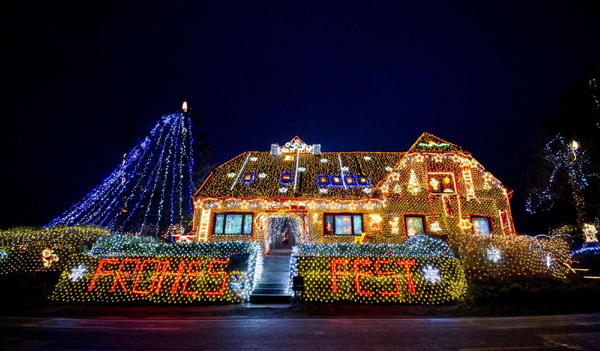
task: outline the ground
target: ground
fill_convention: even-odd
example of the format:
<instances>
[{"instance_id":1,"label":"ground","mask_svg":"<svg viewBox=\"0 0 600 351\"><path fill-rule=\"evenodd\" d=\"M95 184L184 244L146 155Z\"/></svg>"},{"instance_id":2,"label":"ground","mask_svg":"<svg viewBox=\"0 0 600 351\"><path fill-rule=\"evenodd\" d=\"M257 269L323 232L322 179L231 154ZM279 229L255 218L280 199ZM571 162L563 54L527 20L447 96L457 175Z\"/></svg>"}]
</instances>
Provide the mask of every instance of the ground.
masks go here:
<instances>
[{"instance_id":1,"label":"ground","mask_svg":"<svg viewBox=\"0 0 600 351\"><path fill-rule=\"evenodd\" d=\"M382 306L336 306L306 305L287 308L265 308L261 306L228 306L162 307L127 307L71 306L59 308L54 307L37 313L55 316L0 317L0 349L27 350L85 349L90 350L162 350L166 349L213 350L364 350L488 350L600 350L600 313L563 315L512 317L456 317L453 306L432 307ZM414 313L425 313L427 317L419 316Z\"/></svg>"}]
</instances>

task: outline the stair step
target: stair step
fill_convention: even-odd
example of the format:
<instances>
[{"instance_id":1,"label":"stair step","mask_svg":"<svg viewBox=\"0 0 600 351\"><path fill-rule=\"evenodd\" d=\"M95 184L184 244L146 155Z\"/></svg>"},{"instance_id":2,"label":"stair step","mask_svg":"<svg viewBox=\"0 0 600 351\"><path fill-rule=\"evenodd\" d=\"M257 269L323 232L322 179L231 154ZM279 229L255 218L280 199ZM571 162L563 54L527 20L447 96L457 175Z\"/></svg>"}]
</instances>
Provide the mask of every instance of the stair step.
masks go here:
<instances>
[{"instance_id":1,"label":"stair step","mask_svg":"<svg viewBox=\"0 0 600 351\"><path fill-rule=\"evenodd\" d=\"M284 276L280 276L276 277L261 277L261 281L260 279L259 283L286 283L290 280L288 276L282 277Z\"/></svg>"},{"instance_id":2,"label":"stair step","mask_svg":"<svg viewBox=\"0 0 600 351\"><path fill-rule=\"evenodd\" d=\"M277 270L279 271L273 270L264 270L263 268L262 275L278 276L282 276L289 275L289 269L287 270Z\"/></svg>"},{"instance_id":3,"label":"stair step","mask_svg":"<svg viewBox=\"0 0 600 351\"><path fill-rule=\"evenodd\" d=\"M258 284L257 288L264 289L287 289L289 285L289 284L285 282L277 283L264 283L262 282Z\"/></svg>"},{"instance_id":4,"label":"stair step","mask_svg":"<svg viewBox=\"0 0 600 351\"><path fill-rule=\"evenodd\" d=\"M252 294L255 295L255 294L260 295L283 295L288 293L288 292L287 288L283 289L278 289L260 288L256 288L253 292Z\"/></svg>"},{"instance_id":5,"label":"stair step","mask_svg":"<svg viewBox=\"0 0 600 351\"><path fill-rule=\"evenodd\" d=\"M260 277L261 280L288 280L290 279L290 275L286 272L287 273L263 273Z\"/></svg>"}]
</instances>

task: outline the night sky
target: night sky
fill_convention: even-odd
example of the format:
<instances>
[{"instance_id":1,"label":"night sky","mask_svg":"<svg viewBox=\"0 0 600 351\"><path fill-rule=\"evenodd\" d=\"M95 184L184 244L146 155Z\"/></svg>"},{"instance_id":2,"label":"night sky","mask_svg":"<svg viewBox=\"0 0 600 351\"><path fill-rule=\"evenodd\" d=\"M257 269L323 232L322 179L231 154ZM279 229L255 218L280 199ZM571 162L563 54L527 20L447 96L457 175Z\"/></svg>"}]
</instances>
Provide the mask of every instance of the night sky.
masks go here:
<instances>
[{"instance_id":1,"label":"night sky","mask_svg":"<svg viewBox=\"0 0 600 351\"><path fill-rule=\"evenodd\" d=\"M58 2L3 1L0 7L2 34L2 135L0 158L2 162L0 227L46 224L80 199L120 165L122 155L139 142L163 114L179 111L182 101L187 99L215 152L210 162L220 164L247 150L267 152L272 142L284 143L297 135L309 144L320 143L323 151L405 151L425 131L462 146L504 183L515 190L513 210L517 231L541 233L549 227L542 217L532 217L524 212L523 200L526 184L520 179L529 149L540 137L539 125L561 110L558 97L569 84L568 79L584 79L584 65L600 63L600 1L539 1L403 2L306 1L248 2L215 1L163 2L102 1Z\"/></svg>"}]
</instances>

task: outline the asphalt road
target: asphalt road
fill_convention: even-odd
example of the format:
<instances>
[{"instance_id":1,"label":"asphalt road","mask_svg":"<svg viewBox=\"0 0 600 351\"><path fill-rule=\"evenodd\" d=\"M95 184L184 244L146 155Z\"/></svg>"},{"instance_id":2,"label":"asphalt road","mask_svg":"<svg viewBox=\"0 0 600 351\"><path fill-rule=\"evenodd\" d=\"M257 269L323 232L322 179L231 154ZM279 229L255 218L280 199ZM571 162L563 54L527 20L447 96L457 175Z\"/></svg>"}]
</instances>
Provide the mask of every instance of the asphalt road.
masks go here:
<instances>
[{"instance_id":1,"label":"asphalt road","mask_svg":"<svg viewBox=\"0 0 600 351\"><path fill-rule=\"evenodd\" d=\"M600 313L576 315L478 318L406 318L392 319L278 318L258 319L237 317L200 319L133 319L108 317L100 318L58 318L0 317L0 349L5 350L181 350L340 350L413 350L423 351L440 350L528 350L600 350Z\"/></svg>"}]
</instances>

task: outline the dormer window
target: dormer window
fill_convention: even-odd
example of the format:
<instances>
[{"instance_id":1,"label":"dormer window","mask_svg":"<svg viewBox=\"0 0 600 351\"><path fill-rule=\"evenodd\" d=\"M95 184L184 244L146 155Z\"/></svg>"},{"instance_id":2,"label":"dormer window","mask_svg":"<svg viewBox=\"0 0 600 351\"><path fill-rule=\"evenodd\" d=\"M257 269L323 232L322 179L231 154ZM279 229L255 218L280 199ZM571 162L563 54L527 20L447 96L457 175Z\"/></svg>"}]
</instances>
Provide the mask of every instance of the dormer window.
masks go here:
<instances>
[{"instance_id":1,"label":"dormer window","mask_svg":"<svg viewBox=\"0 0 600 351\"><path fill-rule=\"evenodd\" d=\"M355 177L350 175L348 175L344 177L344 179L346 184L351 186L355 186L357 182L356 181Z\"/></svg>"},{"instance_id":2,"label":"dormer window","mask_svg":"<svg viewBox=\"0 0 600 351\"><path fill-rule=\"evenodd\" d=\"M321 175L317 177L318 185L323 186L325 186L329 184L329 177L325 175Z\"/></svg>"},{"instance_id":3,"label":"dormer window","mask_svg":"<svg viewBox=\"0 0 600 351\"><path fill-rule=\"evenodd\" d=\"M241 183L244 184L251 184L253 181L255 177L255 172L245 172L242 177L241 179Z\"/></svg>"},{"instance_id":4,"label":"dormer window","mask_svg":"<svg viewBox=\"0 0 600 351\"><path fill-rule=\"evenodd\" d=\"M290 184L292 180L292 176L291 172L282 172L280 180L280 183L283 185L288 185Z\"/></svg>"},{"instance_id":5,"label":"dormer window","mask_svg":"<svg viewBox=\"0 0 600 351\"><path fill-rule=\"evenodd\" d=\"M358 184L367 186L368 185L370 184L369 179L368 177L364 176L358 176Z\"/></svg>"},{"instance_id":6,"label":"dormer window","mask_svg":"<svg viewBox=\"0 0 600 351\"><path fill-rule=\"evenodd\" d=\"M331 181L333 185L343 185L341 176L338 176L336 175L331 177Z\"/></svg>"}]
</instances>

